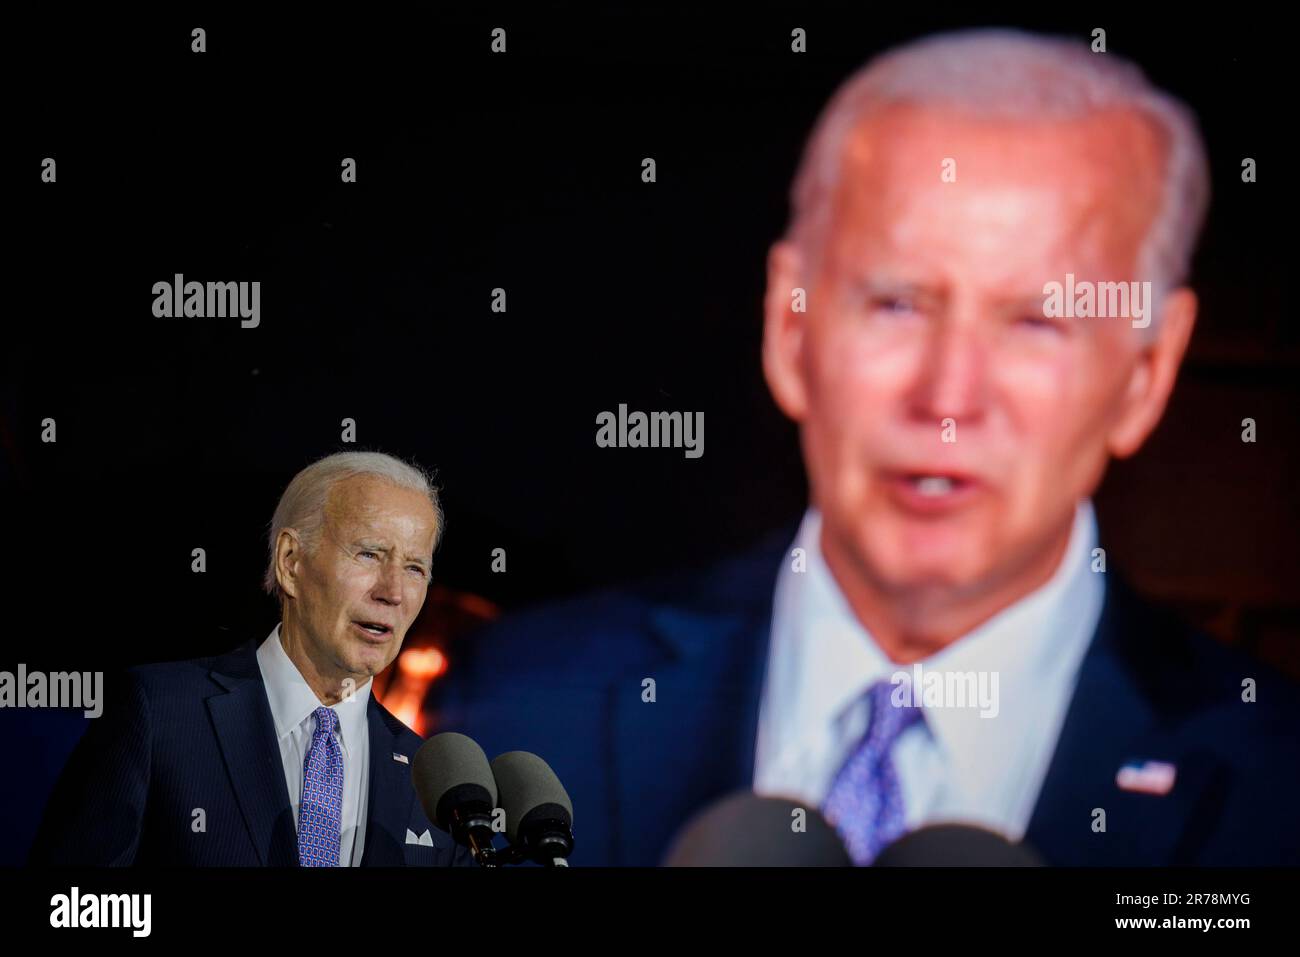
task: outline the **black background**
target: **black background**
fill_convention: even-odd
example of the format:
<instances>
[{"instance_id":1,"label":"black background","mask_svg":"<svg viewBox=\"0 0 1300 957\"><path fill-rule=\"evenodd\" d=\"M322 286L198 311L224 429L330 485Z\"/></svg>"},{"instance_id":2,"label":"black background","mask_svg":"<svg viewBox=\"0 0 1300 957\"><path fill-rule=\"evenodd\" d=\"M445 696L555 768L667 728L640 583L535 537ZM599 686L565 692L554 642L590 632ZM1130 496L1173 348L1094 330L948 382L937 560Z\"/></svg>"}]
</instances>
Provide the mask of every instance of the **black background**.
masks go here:
<instances>
[{"instance_id":1,"label":"black background","mask_svg":"<svg viewBox=\"0 0 1300 957\"><path fill-rule=\"evenodd\" d=\"M806 495L795 431L773 407L758 367L765 252L786 226L788 188L806 135L832 90L875 52L919 34L972 24L1012 25L1087 37L1093 27L1198 112L1212 154L1215 198L1194 275L1205 302L1195 342L1167 421L1137 459L1112 470L1098 500L1109 560L1153 593L1293 671L1298 637L1295 471L1297 337L1282 295L1293 246L1280 224L1288 207L1286 33L1256 15L1209 20L1095 4L972 13L956 6L744 5L723 12L534 6L461 12L303 12L286 21L203 12L88 17L61 13L13 22L7 182L11 203L0 435L7 623L0 667L88 669L214 652L270 630L277 610L260 589L267 524L284 484L310 460L347 448L381 449L437 470L449 523L434 578L508 608L719 556L799 517ZM623 402L633 409L705 412L705 455L595 447L596 415ZM180 272L188 279L262 281L262 321L154 319L151 286ZM1260 182L1240 184L1241 157L1259 160ZM1240 443L1242 417L1259 420L1259 443ZM808 54L789 52L792 27L808 29ZM506 55L489 52L492 27L508 29ZM340 183L342 157L357 159L358 184ZM58 160L58 183L40 183L42 157ZM339 442L343 417L358 421L357 445ZM508 574L490 572L494 547L507 548ZM641 183L641 159L655 157L659 182ZM207 53L190 52L192 27L207 29ZM190 572L192 548L206 548L208 573ZM490 312L494 286L507 289L508 313ZM57 419L57 444L39 441L44 417Z\"/></svg>"}]
</instances>

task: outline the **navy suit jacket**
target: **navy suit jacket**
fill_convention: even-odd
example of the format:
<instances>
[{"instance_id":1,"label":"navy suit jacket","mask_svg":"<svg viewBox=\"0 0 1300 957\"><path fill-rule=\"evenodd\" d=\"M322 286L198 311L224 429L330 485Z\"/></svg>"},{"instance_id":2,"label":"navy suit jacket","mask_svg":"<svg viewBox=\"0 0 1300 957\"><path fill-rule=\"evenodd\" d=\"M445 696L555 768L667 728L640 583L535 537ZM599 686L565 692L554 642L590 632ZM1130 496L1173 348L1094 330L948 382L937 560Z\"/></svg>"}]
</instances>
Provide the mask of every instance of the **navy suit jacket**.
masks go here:
<instances>
[{"instance_id":1,"label":"navy suit jacket","mask_svg":"<svg viewBox=\"0 0 1300 957\"><path fill-rule=\"evenodd\" d=\"M794 536L791 530L750 553L705 570L547 606L493 624L471 641L470 661L456 663L431 704L440 730L458 730L476 738L490 755L519 748L543 755L563 781L574 803L574 864L654 865L660 863L672 836L696 810L727 793L752 786L759 705L766 666L776 573ZM1055 865L1300 864L1300 745L1300 709L1294 684L1140 600L1110 573L1100 622L1085 657L1059 739L1024 839ZM1129 760L1169 761L1177 768L1173 790L1163 796L1120 790L1117 770ZM1242 681L1256 679L1258 702L1242 702ZM654 678L656 702L643 702L643 680ZM1094 808L1105 811L1105 832L1093 831Z\"/></svg>"},{"instance_id":2,"label":"navy suit jacket","mask_svg":"<svg viewBox=\"0 0 1300 957\"><path fill-rule=\"evenodd\" d=\"M128 668L107 690L103 711L78 743L53 792L28 861L40 865L299 866L296 829L269 703L256 657L256 639L223 656ZM411 760L423 740L372 697L366 706L369 735L369 791L362 866L435 866L473 864L467 853L427 820L411 782L411 764L396 761L394 753ZM427 828L434 845L407 844L407 829L419 837ZM203 809L204 829L195 831L196 809Z\"/></svg>"}]
</instances>

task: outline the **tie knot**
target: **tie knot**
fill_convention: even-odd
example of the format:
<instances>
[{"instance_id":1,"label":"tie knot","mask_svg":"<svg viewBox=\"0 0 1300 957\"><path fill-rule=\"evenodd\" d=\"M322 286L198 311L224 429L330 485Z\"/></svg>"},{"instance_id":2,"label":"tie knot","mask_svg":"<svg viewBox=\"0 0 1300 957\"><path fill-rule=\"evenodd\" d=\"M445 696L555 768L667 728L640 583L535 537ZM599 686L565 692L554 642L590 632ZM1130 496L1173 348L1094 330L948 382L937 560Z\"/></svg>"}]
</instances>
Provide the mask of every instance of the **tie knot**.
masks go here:
<instances>
[{"instance_id":1,"label":"tie knot","mask_svg":"<svg viewBox=\"0 0 1300 957\"><path fill-rule=\"evenodd\" d=\"M920 707L908 693L905 678L903 683L894 683L890 681L881 681L872 686L868 692L870 715L867 732L870 740L879 749L888 750L894 741L903 731L923 718Z\"/></svg>"},{"instance_id":2,"label":"tie knot","mask_svg":"<svg viewBox=\"0 0 1300 957\"><path fill-rule=\"evenodd\" d=\"M338 720L336 712L327 707L322 706L315 709L314 713L316 721L314 736L332 735L337 728Z\"/></svg>"}]
</instances>

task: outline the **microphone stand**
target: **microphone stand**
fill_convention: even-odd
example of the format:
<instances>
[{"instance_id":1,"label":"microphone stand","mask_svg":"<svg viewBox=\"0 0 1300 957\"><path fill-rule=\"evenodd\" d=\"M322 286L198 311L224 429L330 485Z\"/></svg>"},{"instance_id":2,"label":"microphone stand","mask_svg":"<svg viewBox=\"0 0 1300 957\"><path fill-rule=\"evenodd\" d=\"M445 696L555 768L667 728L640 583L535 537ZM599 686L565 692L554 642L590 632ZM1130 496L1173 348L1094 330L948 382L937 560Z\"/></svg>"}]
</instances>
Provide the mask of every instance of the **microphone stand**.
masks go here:
<instances>
[{"instance_id":1,"label":"microphone stand","mask_svg":"<svg viewBox=\"0 0 1300 957\"><path fill-rule=\"evenodd\" d=\"M493 831L491 825L491 815L488 809L467 803L456 808L451 813L450 830L459 843L469 848L475 860L481 867L494 868L499 866L501 855L493 845Z\"/></svg>"}]
</instances>

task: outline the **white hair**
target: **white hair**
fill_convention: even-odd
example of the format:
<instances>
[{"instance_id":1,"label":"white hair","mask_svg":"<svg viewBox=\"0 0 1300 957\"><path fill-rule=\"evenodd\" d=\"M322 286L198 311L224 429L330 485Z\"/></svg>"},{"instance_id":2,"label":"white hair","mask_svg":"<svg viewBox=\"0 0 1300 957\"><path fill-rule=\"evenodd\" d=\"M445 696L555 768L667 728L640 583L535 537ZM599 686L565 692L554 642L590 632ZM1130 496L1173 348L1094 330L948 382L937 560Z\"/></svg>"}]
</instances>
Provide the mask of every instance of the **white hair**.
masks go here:
<instances>
[{"instance_id":1,"label":"white hair","mask_svg":"<svg viewBox=\"0 0 1300 957\"><path fill-rule=\"evenodd\" d=\"M430 475L417 466L380 452L350 451L329 455L310 464L295 475L282 494L269 526L268 544L269 558L263 581L264 591L278 598L284 598L275 574L276 544L282 530L291 529L297 532L307 552L311 553L318 546L324 522L324 512L330 491L337 483L356 476L377 476L403 488L419 492L427 496L436 514L435 551L443 533L444 515L438 495Z\"/></svg>"},{"instance_id":2,"label":"white hair","mask_svg":"<svg viewBox=\"0 0 1300 957\"><path fill-rule=\"evenodd\" d=\"M1111 53L1095 53L1080 39L1042 36L1008 29L979 29L940 34L920 39L875 57L840 86L822 112L805 149L791 192L792 217L786 238L803 252L806 281L814 276L828 224L830 201L839 177L846 137L871 113L899 104L952 107L968 113L1006 118L1074 118L1113 108L1134 110L1154 122L1166 139L1163 196L1136 263L1138 276L1151 278L1155 303L1187 278L1194 247L1208 207L1210 184L1207 154L1194 115L1182 102L1152 86L1139 67Z\"/></svg>"}]
</instances>

